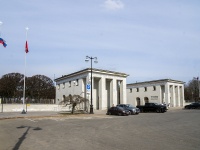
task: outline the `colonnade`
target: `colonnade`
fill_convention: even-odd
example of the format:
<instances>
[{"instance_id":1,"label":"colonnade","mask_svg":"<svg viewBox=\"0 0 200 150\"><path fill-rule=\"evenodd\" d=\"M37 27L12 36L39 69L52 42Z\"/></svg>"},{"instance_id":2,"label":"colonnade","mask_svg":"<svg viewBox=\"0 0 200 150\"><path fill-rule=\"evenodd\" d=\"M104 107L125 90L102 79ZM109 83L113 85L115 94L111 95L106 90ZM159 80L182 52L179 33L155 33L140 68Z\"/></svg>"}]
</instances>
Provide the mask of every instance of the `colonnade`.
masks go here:
<instances>
[{"instance_id":1,"label":"colonnade","mask_svg":"<svg viewBox=\"0 0 200 150\"><path fill-rule=\"evenodd\" d=\"M162 96L163 102L165 102L166 104L170 104L170 106L175 107L185 106L184 105L184 89L183 85L175 84L171 84L167 83L165 86L165 91L163 91L161 90L163 97Z\"/></svg>"}]
</instances>

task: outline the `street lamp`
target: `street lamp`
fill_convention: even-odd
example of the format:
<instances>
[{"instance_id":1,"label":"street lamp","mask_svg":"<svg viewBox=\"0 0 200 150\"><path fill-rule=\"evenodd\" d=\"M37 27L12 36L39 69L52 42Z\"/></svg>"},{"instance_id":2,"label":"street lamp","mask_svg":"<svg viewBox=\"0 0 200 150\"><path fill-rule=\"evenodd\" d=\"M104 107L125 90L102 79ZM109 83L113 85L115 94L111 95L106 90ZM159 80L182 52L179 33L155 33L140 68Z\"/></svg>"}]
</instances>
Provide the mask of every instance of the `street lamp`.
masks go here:
<instances>
[{"instance_id":1,"label":"street lamp","mask_svg":"<svg viewBox=\"0 0 200 150\"><path fill-rule=\"evenodd\" d=\"M90 114L94 114L93 109L93 104L92 91L92 63L94 59L94 63L98 63L97 58L98 57L92 57L86 56L86 57L85 61L88 62L90 58L91 64L91 101L90 110Z\"/></svg>"},{"instance_id":2,"label":"street lamp","mask_svg":"<svg viewBox=\"0 0 200 150\"><path fill-rule=\"evenodd\" d=\"M197 80L197 81L199 92L199 99L200 97L200 86L199 81L199 77L195 77L193 78Z\"/></svg>"}]
</instances>

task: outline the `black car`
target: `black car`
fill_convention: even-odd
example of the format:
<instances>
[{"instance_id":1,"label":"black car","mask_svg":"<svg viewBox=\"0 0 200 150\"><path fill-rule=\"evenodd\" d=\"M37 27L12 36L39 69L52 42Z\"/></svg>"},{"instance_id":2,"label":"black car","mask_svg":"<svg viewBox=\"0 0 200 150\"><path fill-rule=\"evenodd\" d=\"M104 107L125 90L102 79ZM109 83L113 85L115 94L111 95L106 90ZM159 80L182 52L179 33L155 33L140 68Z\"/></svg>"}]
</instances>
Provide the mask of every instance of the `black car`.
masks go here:
<instances>
[{"instance_id":1,"label":"black car","mask_svg":"<svg viewBox=\"0 0 200 150\"><path fill-rule=\"evenodd\" d=\"M135 114L139 114L140 113L140 109L133 106L134 105L128 104L119 104L116 106L121 107L131 112L129 113L133 115Z\"/></svg>"},{"instance_id":2,"label":"black car","mask_svg":"<svg viewBox=\"0 0 200 150\"><path fill-rule=\"evenodd\" d=\"M116 115L123 116L121 115L126 116L127 116L131 113L129 111L124 109L125 108L117 107L112 107L108 109L106 114L109 115Z\"/></svg>"},{"instance_id":3,"label":"black car","mask_svg":"<svg viewBox=\"0 0 200 150\"><path fill-rule=\"evenodd\" d=\"M200 109L200 103L199 102L195 102L193 103L192 103L188 105L187 105L183 108L188 109Z\"/></svg>"},{"instance_id":4,"label":"black car","mask_svg":"<svg viewBox=\"0 0 200 150\"><path fill-rule=\"evenodd\" d=\"M156 103L145 103L145 105L140 105L136 107L139 108L141 112L152 112L163 113L167 111L167 109L165 105L161 105Z\"/></svg>"}]
</instances>

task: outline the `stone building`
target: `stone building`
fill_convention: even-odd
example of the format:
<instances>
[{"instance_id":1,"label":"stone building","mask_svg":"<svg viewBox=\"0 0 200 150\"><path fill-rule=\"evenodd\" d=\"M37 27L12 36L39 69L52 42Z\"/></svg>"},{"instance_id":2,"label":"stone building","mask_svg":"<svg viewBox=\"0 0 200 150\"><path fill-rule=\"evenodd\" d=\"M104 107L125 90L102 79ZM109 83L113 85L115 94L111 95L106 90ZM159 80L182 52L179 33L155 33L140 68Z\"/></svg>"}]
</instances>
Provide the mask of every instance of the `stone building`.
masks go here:
<instances>
[{"instance_id":1,"label":"stone building","mask_svg":"<svg viewBox=\"0 0 200 150\"><path fill-rule=\"evenodd\" d=\"M127 103L126 94L126 79L128 75L124 73L98 69L93 68L92 71L92 98L93 96L92 102L94 109L99 110L101 110L106 109L110 107L114 104L114 105L122 103ZM62 77L55 79L56 85L56 104L59 104L63 99L63 95L68 96L69 94L74 95L79 95L85 98L89 99L89 103L91 103L91 89L90 91L91 84L91 68L87 68L76 72L62 76Z\"/></svg>"},{"instance_id":2,"label":"stone building","mask_svg":"<svg viewBox=\"0 0 200 150\"><path fill-rule=\"evenodd\" d=\"M155 102L160 104L163 103L170 104L171 107L177 107L184 106L184 82L176 80L168 79L163 79L161 80L155 80L151 81L128 84L127 85L127 102L136 106L139 105L144 105L146 101L147 102Z\"/></svg>"}]
</instances>

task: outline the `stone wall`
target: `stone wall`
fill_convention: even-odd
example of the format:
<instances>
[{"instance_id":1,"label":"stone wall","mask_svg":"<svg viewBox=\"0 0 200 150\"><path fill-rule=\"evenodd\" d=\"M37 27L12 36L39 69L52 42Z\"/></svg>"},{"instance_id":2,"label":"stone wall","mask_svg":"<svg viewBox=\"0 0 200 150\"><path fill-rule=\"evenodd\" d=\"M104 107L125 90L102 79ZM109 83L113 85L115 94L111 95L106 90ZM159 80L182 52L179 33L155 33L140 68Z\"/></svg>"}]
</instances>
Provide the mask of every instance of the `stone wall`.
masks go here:
<instances>
[{"instance_id":1,"label":"stone wall","mask_svg":"<svg viewBox=\"0 0 200 150\"><path fill-rule=\"evenodd\" d=\"M40 111L61 111L62 107L61 109L58 105L54 104L28 104L26 105L25 103L24 108L25 106L25 112L27 109L27 112ZM0 104L0 111L1 113L3 109L3 112L22 112L23 108L23 104Z\"/></svg>"}]
</instances>

